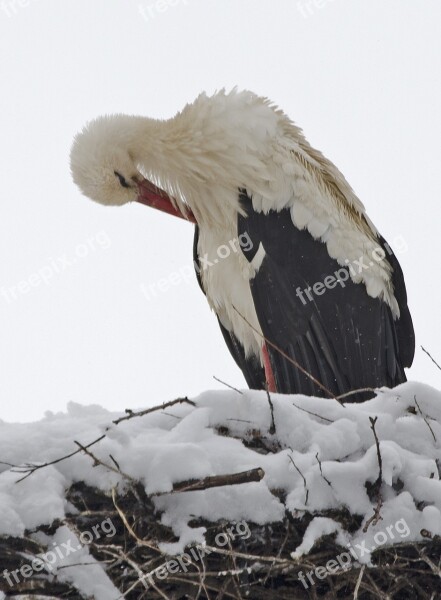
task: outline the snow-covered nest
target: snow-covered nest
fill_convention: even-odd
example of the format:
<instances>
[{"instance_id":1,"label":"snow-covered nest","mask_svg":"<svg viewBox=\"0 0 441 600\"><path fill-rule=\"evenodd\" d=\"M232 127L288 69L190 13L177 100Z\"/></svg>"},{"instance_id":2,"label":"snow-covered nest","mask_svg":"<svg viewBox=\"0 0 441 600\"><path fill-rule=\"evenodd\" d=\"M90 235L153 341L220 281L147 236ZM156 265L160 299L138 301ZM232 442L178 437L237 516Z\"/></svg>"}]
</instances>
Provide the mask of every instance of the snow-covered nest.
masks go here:
<instances>
[{"instance_id":1,"label":"snow-covered nest","mask_svg":"<svg viewBox=\"0 0 441 600\"><path fill-rule=\"evenodd\" d=\"M0 588L11 598L15 594L50 594L54 597L107 599L126 598L253 598L300 598L324 596L328 598L434 598L441 590L439 563L441 526L441 485L438 464L441 454L441 393L426 385L408 382L392 390L380 389L374 399L360 404L339 404L337 400L267 394L255 391L209 391L192 400L182 399L140 413L111 413L98 406L69 405L67 413L48 413L41 422L25 424L0 423L0 566Z\"/></svg>"}]
</instances>

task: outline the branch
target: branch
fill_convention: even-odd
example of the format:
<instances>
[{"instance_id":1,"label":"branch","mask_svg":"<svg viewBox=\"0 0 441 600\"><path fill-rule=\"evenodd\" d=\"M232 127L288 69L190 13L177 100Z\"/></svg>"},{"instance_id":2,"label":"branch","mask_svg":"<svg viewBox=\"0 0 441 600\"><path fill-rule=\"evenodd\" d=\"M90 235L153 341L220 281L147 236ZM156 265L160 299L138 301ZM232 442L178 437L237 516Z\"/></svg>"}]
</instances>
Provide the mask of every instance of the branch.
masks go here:
<instances>
[{"instance_id":1,"label":"branch","mask_svg":"<svg viewBox=\"0 0 441 600\"><path fill-rule=\"evenodd\" d=\"M376 446L378 462L379 466L379 474L376 480L373 485L373 488L375 488L377 493L377 504L374 510L373 514L368 520L363 528L363 532L366 533L371 523L375 526L379 520L382 520L380 513L381 508L383 503L381 494L382 476L382 459L380 450L380 446L377 434L375 429L375 425L377 421L378 417L369 417L370 422L374 437Z\"/></svg>"},{"instance_id":2,"label":"branch","mask_svg":"<svg viewBox=\"0 0 441 600\"><path fill-rule=\"evenodd\" d=\"M317 461L318 462L321 475L326 482L331 488L332 486L332 485L330 481L324 476L322 469L322 465L317 452L315 456Z\"/></svg>"},{"instance_id":3,"label":"branch","mask_svg":"<svg viewBox=\"0 0 441 600\"><path fill-rule=\"evenodd\" d=\"M328 418L322 416L318 414L311 411L305 409L293 403L293 404L297 409L302 411L306 413L319 418L330 423L333 423L334 421Z\"/></svg>"},{"instance_id":4,"label":"branch","mask_svg":"<svg viewBox=\"0 0 441 600\"><path fill-rule=\"evenodd\" d=\"M376 393L379 391L378 390L374 388L367 387L365 388L361 388L349 391L336 397L337 401L342 399L358 393L365 392L369 392Z\"/></svg>"},{"instance_id":5,"label":"branch","mask_svg":"<svg viewBox=\"0 0 441 600\"><path fill-rule=\"evenodd\" d=\"M268 388L268 386L266 386L266 390L268 401L270 407L271 419L271 424L269 429L269 433L272 435L276 433L276 429L274 417L274 407Z\"/></svg>"},{"instance_id":6,"label":"branch","mask_svg":"<svg viewBox=\"0 0 441 600\"><path fill-rule=\"evenodd\" d=\"M426 349L422 346L421 345L422 350L427 354L432 361L438 368L440 371L441 369L441 367L437 362Z\"/></svg>"},{"instance_id":7,"label":"branch","mask_svg":"<svg viewBox=\"0 0 441 600\"><path fill-rule=\"evenodd\" d=\"M84 449L89 448L100 441L107 436L104 434L95 440L73 452L69 454L49 462L44 463L39 465L35 465L27 463L22 466L14 466L14 469L10 472L21 473L26 473L26 475L15 482L18 483L22 481L38 470L58 463L79 453L83 451Z\"/></svg>"},{"instance_id":8,"label":"branch","mask_svg":"<svg viewBox=\"0 0 441 600\"><path fill-rule=\"evenodd\" d=\"M223 381L217 377L213 375L213 379L214 379L225 386L237 392L238 394L243 395L243 392L239 390L233 386Z\"/></svg>"},{"instance_id":9,"label":"branch","mask_svg":"<svg viewBox=\"0 0 441 600\"><path fill-rule=\"evenodd\" d=\"M75 439L74 442L80 449L82 451L91 458L94 462L94 467L100 465L117 474L129 481L132 485L136 485L137 481L130 476L123 472L121 470L113 457L110 454L110 457L117 466L114 467L106 463L97 457L85 447L77 441Z\"/></svg>"},{"instance_id":10,"label":"branch","mask_svg":"<svg viewBox=\"0 0 441 600\"><path fill-rule=\"evenodd\" d=\"M365 569L365 565L363 565L360 570L360 572L357 581L354 591L353 600L357 600L358 598L358 593L359 589L363 576Z\"/></svg>"},{"instance_id":11,"label":"branch","mask_svg":"<svg viewBox=\"0 0 441 600\"><path fill-rule=\"evenodd\" d=\"M233 474L228 474L213 476L209 476L199 480L189 480L176 483L173 485L173 489L169 492L162 492L152 493L151 496L158 496L173 493L179 493L183 492L203 490L215 487L234 485L252 482L258 482L264 477L265 473L262 468L256 468L244 472Z\"/></svg>"},{"instance_id":12,"label":"branch","mask_svg":"<svg viewBox=\"0 0 441 600\"><path fill-rule=\"evenodd\" d=\"M436 444L437 440L436 437L432 428L424 414L422 412L418 402L417 403L416 395L414 395L414 400L417 407L422 417L426 423L432 435L435 442Z\"/></svg>"},{"instance_id":13,"label":"branch","mask_svg":"<svg viewBox=\"0 0 441 600\"><path fill-rule=\"evenodd\" d=\"M139 417L146 415L159 410L163 410L177 404L187 403L193 406L196 406L194 402L185 397L186 398L179 398L161 405L147 409L141 411L135 412L130 409L126 409L125 412L128 414L113 421L112 421L116 426L121 422L128 420L132 418Z\"/></svg>"},{"instance_id":14,"label":"branch","mask_svg":"<svg viewBox=\"0 0 441 600\"><path fill-rule=\"evenodd\" d=\"M307 484L306 479L300 470L294 462L292 456L288 456L288 457L291 461L294 467L302 478L304 483L305 493L305 505L307 505L309 493L309 491L307 487ZM291 451L292 453L292 448Z\"/></svg>"},{"instance_id":15,"label":"branch","mask_svg":"<svg viewBox=\"0 0 441 600\"><path fill-rule=\"evenodd\" d=\"M371 424L371 428L373 432L374 437L376 446L378 462L379 466L379 474L376 481L374 485L379 486L381 486L382 480L382 459L380 450L380 446L377 434L376 433L375 427L378 417L372 418L374 417L369 417L369 420Z\"/></svg>"},{"instance_id":16,"label":"branch","mask_svg":"<svg viewBox=\"0 0 441 600\"><path fill-rule=\"evenodd\" d=\"M27 463L23 465L8 465L12 467L11 472L26 474L14 483L19 483L31 475L38 470L58 463L84 451L102 440L107 436L104 434L86 445L82 445L77 442L74 442L79 446L79 449L52 461L41 464L35 464ZM179 398L169 402L141 411L135 412L130 409L126 409L127 415L113 421L116 426L121 422L133 418L138 417L173 406L177 404L187 403L195 407L195 403L187 398ZM92 457L96 460L96 457ZM109 468L106 464L105 466Z\"/></svg>"},{"instance_id":17,"label":"branch","mask_svg":"<svg viewBox=\"0 0 441 600\"><path fill-rule=\"evenodd\" d=\"M144 540L140 539L136 534L130 525L124 512L119 506L116 501L116 495L115 488L112 488L112 500L115 507L124 525L129 533L136 541L139 545L148 547L158 553L162 554L159 548L154 544L149 543Z\"/></svg>"}]
</instances>

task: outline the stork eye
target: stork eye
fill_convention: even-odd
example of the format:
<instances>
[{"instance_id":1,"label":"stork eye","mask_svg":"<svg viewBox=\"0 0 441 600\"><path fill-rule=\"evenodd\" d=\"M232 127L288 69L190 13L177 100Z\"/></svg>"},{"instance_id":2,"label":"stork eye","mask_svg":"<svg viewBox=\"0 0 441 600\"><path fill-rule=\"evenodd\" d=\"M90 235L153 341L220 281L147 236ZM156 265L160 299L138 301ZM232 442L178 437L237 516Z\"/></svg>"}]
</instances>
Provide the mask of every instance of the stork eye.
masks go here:
<instances>
[{"instance_id":1,"label":"stork eye","mask_svg":"<svg viewBox=\"0 0 441 600\"><path fill-rule=\"evenodd\" d=\"M131 186L127 183L126 179L119 173L120 172L114 171L115 176L117 177L121 186L125 188L130 188Z\"/></svg>"}]
</instances>

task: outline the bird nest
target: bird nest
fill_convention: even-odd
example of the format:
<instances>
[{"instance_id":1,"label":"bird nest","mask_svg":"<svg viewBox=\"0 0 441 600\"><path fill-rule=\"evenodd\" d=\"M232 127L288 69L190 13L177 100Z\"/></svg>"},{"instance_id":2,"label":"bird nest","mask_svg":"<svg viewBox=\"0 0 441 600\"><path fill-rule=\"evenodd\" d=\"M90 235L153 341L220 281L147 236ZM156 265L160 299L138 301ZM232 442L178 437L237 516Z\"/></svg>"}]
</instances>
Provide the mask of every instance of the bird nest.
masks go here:
<instances>
[{"instance_id":1,"label":"bird nest","mask_svg":"<svg viewBox=\"0 0 441 600\"><path fill-rule=\"evenodd\" d=\"M8 598L41 600L82 597L73 583L66 581L62 567L56 572L32 572L32 560L49 550L43 542L37 542L38 534L51 536L61 526L66 526L76 534L93 529L98 520L112 522L115 531L110 540L103 536L88 543L90 555L106 569L106 573L123 598L130 600L219 600L223 599L288 600L309 598L366 600L371 599L410 600L414 598L433 600L441 596L441 574L440 567L441 539L429 538L419 543L404 543L379 549L371 555L371 565L361 565L355 560L341 559L347 549L338 545L332 535L322 537L307 555L294 560L290 554L301 544L306 529L314 515L307 513L295 516L287 513L283 522L265 525L218 522L213 524L199 519L189 523L195 527L206 527L206 547L187 547L184 554L170 557L159 549L160 544L176 542L173 532L162 524L150 498L146 496L143 485L135 483L121 495L110 495L80 482L71 486L66 495L71 507L70 514L63 520L27 533L24 538L4 537L0 540L0 559L3 572L27 574L9 586L4 577L0 581L0 588ZM360 519L345 511L328 511L320 514L338 521L349 532L360 527Z\"/></svg>"}]
</instances>

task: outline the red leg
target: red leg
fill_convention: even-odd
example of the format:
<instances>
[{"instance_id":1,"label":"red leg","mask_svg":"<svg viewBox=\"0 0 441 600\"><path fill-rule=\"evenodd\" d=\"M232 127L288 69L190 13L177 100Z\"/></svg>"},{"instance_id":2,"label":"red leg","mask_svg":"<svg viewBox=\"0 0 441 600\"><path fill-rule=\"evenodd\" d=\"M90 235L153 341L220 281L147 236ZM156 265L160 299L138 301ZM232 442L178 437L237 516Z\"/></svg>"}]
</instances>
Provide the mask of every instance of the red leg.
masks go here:
<instances>
[{"instance_id":1,"label":"red leg","mask_svg":"<svg viewBox=\"0 0 441 600\"><path fill-rule=\"evenodd\" d=\"M265 374L268 392L277 392L275 380L273 371L271 365L268 349L266 343L264 343L262 349L263 358Z\"/></svg>"}]
</instances>

